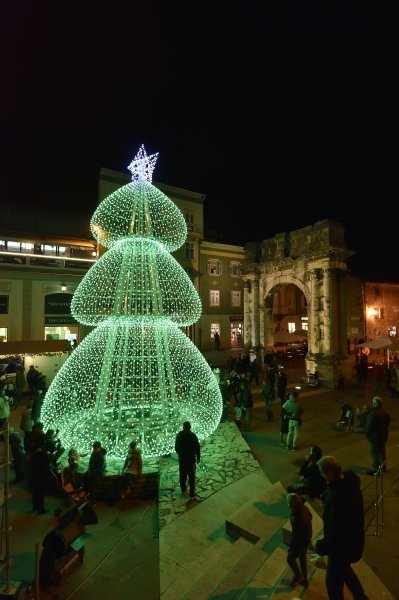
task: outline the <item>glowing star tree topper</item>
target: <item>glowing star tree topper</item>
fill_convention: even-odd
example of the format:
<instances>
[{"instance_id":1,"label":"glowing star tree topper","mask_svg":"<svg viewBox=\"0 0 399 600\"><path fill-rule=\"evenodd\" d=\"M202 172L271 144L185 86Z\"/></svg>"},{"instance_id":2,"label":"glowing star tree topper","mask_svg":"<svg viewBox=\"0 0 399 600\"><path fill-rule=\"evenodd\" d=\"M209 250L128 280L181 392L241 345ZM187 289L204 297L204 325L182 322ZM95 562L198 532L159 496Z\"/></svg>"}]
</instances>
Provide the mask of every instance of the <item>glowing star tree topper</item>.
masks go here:
<instances>
[{"instance_id":1,"label":"glowing star tree topper","mask_svg":"<svg viewBox=\"0 0 399 600\"><path fill-rule=\"evenodd\" d=\"M100 440L111 458L124 458L130 441L135 440L140 444L144 458L173 452L175 436L188 419L199 438L204 439L216 429L222 413L222 400L218 384L208 364L193 343L180 329L196 322L201 315L201 302L192 282L170 253L185 242L187 229L184 217L175 204L151 183L157 154L147 156L143 145L129 167L132 173L132 182L117 190L100 203L91 220L93 236L108 250L87 273L76 290L71 305L72 314L80 323L96 327L77 347L55 377L45 397L42 412L43 427L57 429L64 447L77 446L81 452L90 452L93 441Z\"/></svg>"},{"instance_id":2,"label":"glowing star tree topper","mask_svg":"<svg viewBox=\"0 0 399 600\"><path fill-rule=\"evenodd\" d=\"M159 152L149 156L147 155L143 144L139 150L138 154L136 156L132 161L128 167L132 174L132 181L145 181L152 182L152 175Z\"/></svg>"}]
</instances>

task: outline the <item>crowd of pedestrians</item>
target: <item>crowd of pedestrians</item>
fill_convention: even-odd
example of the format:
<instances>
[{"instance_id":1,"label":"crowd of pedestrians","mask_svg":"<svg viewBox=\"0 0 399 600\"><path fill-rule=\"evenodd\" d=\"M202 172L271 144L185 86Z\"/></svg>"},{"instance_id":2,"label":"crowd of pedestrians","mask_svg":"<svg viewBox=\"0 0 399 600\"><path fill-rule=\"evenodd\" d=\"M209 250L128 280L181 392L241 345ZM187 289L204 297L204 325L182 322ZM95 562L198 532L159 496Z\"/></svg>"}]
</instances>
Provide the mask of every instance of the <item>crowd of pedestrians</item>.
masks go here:
<instances>
[{"instance_id":1,"label":"crowd of pedestrians","mask_svg":"<svg viewBox=\"0 0 399 600\"><path fill-rule=\"evenodd\" d=\"M353 520L353 510L359 509L361 497L359 478L352 472L342 472L340 464L333 456L324 457L321 447L312 446L299 470L300 479L288 487L287 502L291 512L292 538L286 559L293 573L292 586L307 585L306 554L311 546L318 555L327 557L326 583L329 598L341 598L344 583L359 599L367 598L351 566L361 556L364 542L362 509ZM239 426L250 432L254 390L263 397L265 404L265 420L274 421L274 405L278 406L280 418L280 444L291 451L297 450L304 411L298 389L289 389L285 370L277 364L261 368L258 358L242 355L229 363L226 371L218 369L217 374L224 404L230 408L230 414ZM64 451L54 431L44 432L40 419L40 407L47 390L46 379L32 367L25 378L29 387L29 395L21 416L20 433L10 429L9 440L15 474L14 484L26 478L32 493L32 510L40 514L47 512L44 500L49 487L49 481L53 481L58 459ZM73 448L69 449L67 466L63 469L62 487L70 484L75 488L83 486L92 503L96 503L102 480L106 474L106 450L99 441L94 441L87 470L81 473L79 453ZM367 473L374 475L378 469L386 470L386 445L389 432L390 416L384 408L382 396L374 396L369 409L363 413L362 427L368 441L372 467ZM201 451L198 439L187 420L176 438L175 447L179 461L179 481L182 494L196 500L196 465L200 460ZM134 482L142 478L142 463L141 454L136 442L132 440L127 449L127 455L122 467L122 497L128 495ZM324 538L312 542L311 516L305 503L314 498L321 498L323 506ZM338 393L345 393L345 382L338 371ZM388 383L395 382L396 367ZM339 552L344 544L345 552ZM347 543L348 534L352 542Z\"/></svg>"}]
</instances>

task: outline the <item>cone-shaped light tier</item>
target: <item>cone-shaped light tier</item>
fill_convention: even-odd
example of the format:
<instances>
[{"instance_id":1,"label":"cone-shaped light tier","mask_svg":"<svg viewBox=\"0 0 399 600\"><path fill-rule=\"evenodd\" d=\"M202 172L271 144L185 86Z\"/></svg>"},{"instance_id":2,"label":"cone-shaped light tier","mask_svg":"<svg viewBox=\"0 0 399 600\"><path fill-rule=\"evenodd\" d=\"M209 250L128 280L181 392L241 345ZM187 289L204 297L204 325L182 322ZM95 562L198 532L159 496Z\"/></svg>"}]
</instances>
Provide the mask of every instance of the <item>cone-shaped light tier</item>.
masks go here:
<instances>
[{"instance_id":1,"label":"cone-shaped light tier","mask_svg":"<svg viewBox=\"0 0 399 600\"><path fill-rule=\"evenodd\" d=\"M187 326L197 321L201 314L201 301L187 274L171 255L157 242L139 237L134 238L128 237L115 243L90 270L80 284L73 297L71 307L72 314L78 321L87 325L96 325L110 316L160 315L167 316L180 326Z\"/></svg>"},{"instance_id":2,"label":"cone-shaped light tier","mask_svg":"<svg viewBox=\"0 0 399 600\"><path fill-rule=\"evenodd\" d=\"M60 370L46 394L44 428L59 428L59 435L65 448L77 445L82 452L90 452L93 440L100 440L112 456L125 458L128 443L133 439L138 440L144 456L159 456L174 451L174 439L184 421L188 419L200 439L206 438L213 432L220 420L222 407L219 397L219 387L212 371L198 350L181 330L167 318L110 318L100 325L81 342Z\"/></svg>"},{"instance_id":3,"label":"cone-shaped light tier","mask_svg":"<svg viewBox=\"0 0 399 600\"><path fill-rule=\"evenodd\" d=\"M109 249L85 276L76 290L71 307L74 317L83 324L98 326L77 347L55 377L45 397L42 412L44 428L58 429L64 447L76 446L81 452L90 452L94 440L100 440L112 458L124 458L130 441L137 440L145 458L173 452L175 437L185 420L189 420L199 439L204 439L216 429L222 413L222 400L218 384L208 364L192 342L178 327L190 325L197 321L201 312L200 300L191 280L169 252L180 247L185 241L187 230L183 216L174 203L150 183L156 155L147 157L143 146L130 166L135 180L109 196L97 208L91 222L92 231L97 240Z\"/></svg>"},{"instance_id":4,"label":"cone-shaped light tier","mask_svg":"<svg viewBox=\"0 0 399 600\"><path fill-rule=\"evenodd\" d=\"M174 251L184 243L187 235L187 227L183 215L175 204L162 192L146 181L139 181L127 184L103 200L95 212L91 220L91 229L94 237L104 246L108 248L118 240L127 236L141 236L161 242L168 251Z\"/></svg>"}]
</instances>

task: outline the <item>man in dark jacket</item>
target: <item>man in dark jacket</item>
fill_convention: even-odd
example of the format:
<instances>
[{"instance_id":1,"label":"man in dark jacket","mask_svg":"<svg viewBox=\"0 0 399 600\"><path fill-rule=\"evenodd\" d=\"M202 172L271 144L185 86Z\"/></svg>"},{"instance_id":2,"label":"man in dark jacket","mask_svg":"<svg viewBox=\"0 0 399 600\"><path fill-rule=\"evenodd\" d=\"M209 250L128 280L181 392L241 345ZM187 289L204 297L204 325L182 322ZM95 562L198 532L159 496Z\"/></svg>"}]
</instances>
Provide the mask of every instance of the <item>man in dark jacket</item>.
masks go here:
<instances>
[{"instance_id":1,"label":"man in dark jacket","mask_svg":"<svg viewBox=\"0 0 399 600\"><path fill-rule=\"evenodd\" d=\"M386 472L386 443L388 438L388 434L390 422L390 416L382 407L383 402L381 397L375 396L372 402L372 409L368 412L365 428L365 433L369 443L369 450L372 460L372 470L367 470L367 474L372 475L382 466L382 470Z\"/></svg>"},{"instance_id":2,"label":"man in dark jacket","mask_svg":"<svg viewBox=\"0 0 399 600\"><path fill-rule=\"evenodd\" d=\"M239 398L242 408L245 412L246 431L251 431L251 416L253 405L253 398L251 390L249 384L248 380L243 376L240 381Z\"/></svg>"},{"instance_id":3,"label":"man in dark jacket","mask_svg":"<svg viewBox=\"0 0 399 600\"><path fill-rule=\"evenodd\" d=\"M179 475L181 491L183 495L187 495L187 476L189 480L189 484L190 496L192 500L196 500L195 489L195 474L196 462L200 463L200 445L197 437L191 430L191 423L187 421L183 423L183 430L178 433L175 440L175 451L177 452L179 460Z\"/></svg>"},{"instance_id":4,"label":"man in dark jacket","mask_svg":"<svg viewBox=\"0 0 399 600\"><path fill-rule=\"evenodd\" d=\"M327 489L323 496L324 506L323 514L324 536L313 544L314 549L320 556L328 556L326 576L326 584L329 600L343 600L344 596L343 589L345 583L356 600L368 600L358 578L351 567L351 563L358 562L361 558L364 546L364 509L359 477L353 471L342 472L340 464L334 456L326 456L317 461L320 471L327 483Z\"/></svg>"}]
</instances>

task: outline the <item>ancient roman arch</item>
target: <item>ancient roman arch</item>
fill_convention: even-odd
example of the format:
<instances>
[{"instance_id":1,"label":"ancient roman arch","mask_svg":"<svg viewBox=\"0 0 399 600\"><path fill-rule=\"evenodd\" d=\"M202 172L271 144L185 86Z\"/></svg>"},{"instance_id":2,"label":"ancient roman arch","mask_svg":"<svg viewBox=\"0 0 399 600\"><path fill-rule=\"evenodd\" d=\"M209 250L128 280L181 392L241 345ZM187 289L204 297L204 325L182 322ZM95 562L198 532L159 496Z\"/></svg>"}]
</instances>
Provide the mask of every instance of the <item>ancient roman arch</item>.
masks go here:
<instances>
[{"instance_id":1,"label":"ancient roman arch","mask_svg":"<svg viewBox=\"0 0 399 600\"><path fill-rule=\"evenodd\" d=\"M246 259L243 266L244 294L244 340L245 348L256 347L263 349L273 345L274 324L273 319L273 300L276 290L288 284L295 284L303 293L306 300L308 316L308 352L306 358L305 376L307 370L318 371L321 384L333 388L337 378L338 365L345 369L347 351L346 282L347 258L354 253L347 249L344 237L344 228L340 223L330 220L323 220L302 229L278 234L259 243L250 243L246 245Z\"/></svg>"}]
</instances>

